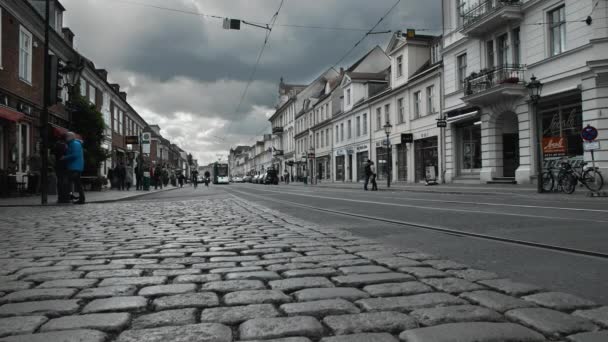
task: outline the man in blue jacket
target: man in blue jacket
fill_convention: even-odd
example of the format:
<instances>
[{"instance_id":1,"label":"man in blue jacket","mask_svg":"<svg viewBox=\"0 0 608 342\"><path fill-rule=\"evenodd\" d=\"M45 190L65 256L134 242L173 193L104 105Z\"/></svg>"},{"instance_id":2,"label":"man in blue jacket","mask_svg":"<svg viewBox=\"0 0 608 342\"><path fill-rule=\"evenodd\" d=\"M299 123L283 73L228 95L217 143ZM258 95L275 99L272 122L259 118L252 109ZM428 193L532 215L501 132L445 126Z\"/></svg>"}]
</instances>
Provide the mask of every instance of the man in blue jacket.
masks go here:
<instances>
[{"instance_id":1,"label":"man in blue jacket","mask_svg":"<svg viewBox=\"0 0 608 342\"><path fill-rule=\"evenodd\" d=\"M79 194L77 204L85 204L85 196L81 181L81 175L84 169L84 157L82 143L75 138L75 134L71 132L66 133L67 150L65 156L62 158L66 161L66 165L69 175L70 185L73 185L75 189Z\"/></svg>"}]
</instances>

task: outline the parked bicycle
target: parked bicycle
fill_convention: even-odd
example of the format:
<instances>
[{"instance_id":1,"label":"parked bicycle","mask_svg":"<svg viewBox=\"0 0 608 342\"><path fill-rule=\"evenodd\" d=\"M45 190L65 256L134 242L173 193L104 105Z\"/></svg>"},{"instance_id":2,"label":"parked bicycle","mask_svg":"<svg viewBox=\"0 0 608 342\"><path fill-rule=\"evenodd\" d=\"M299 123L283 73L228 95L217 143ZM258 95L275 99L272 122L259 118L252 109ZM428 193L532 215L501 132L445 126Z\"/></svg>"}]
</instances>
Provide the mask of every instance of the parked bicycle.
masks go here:
<instances>
[{"instance_id":1,"label":"parked bicycle","mask_svg":"<svg viewBox=\"0 0 608 342\"><path fill-rule=\"evenodd\" d=\"M579 182L593 192L597 192L601 190L604 184L603 177L598 169L593 167L587 168L588 163L584 162L580 164L580 167L574 167L568 162L562 162L557 181L558 185L562 191L568 194L572 194L575 190L577 185ZM544 175L543 177L543 190L544 188Z\"/></svg>"}]
</instances>

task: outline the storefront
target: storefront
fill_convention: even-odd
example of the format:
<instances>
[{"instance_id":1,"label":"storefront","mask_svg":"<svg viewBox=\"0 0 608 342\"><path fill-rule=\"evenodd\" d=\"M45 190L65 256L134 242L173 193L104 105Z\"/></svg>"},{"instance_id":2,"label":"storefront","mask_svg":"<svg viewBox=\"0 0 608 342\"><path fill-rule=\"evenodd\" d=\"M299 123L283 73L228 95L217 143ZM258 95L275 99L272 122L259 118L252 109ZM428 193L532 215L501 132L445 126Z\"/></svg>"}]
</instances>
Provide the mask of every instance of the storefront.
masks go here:
<instances>
[{"instance_id":1,"label":"storefront","mask_svg":"<svg viewBox=\"0 0 608 342\"><path fill-rule=\"evenodd\" d=\"M357 152L356 156L357 162L357 177L358 181L364 181L365 179L365 168L367 164L367 160L369 160L369 152L367 151L360 151L362 152ZM367 148L367 146L364 147Z\"/></svg>"},{"instance_id":2,"label":"storefront","mask_svg":"<svg viewBox=\"0 0 608 342\"><path fill-rule=\"evenodd\" d=\"M397 181L407 182L408 173L407 152L407 144L402 143L402 144L397 145Z\"/></svg>"},{"instance_id":3,"label":"storefront","mask_svg":"<svg viewBox=\"0 0 608 342\"><path fill-rule=\"evenodd\" d=\"M388 174L389 158L389 149L385 147L376 147L376 171L378 180L385 180Z\"/></svg>"},{"instance_id":4,"label":"storefront","mask_svg":"<svg viewBox=\"0 0 608 342\"><path fill-rule=\"evenodd\" d=\"M426 180L437 180L439 170L438 153L438 137L433 137L417 140L414 141L415 151L415 166L416 176L415 181L418 182Z\"/></svg>"},{"instance_id":5,"label":"storefront","mask_svg":"<svg viewBox=\"0 0 608 342\"><path fill-rule=\"evenodd\" d=\"M316 171L317 179L320 180L329 180L331 176L330 169L330 157L326 155L326 156L317 157L316 160Z\"/></svg>"},{"instance_id":6,"label":"storefront","mask_svg":"<svg viewBox=\"0 0 608 342\"><path fill-rule=\"evenodd\" d=\"M568 157L574 164L582 162L584 158L584 149L583 142L580 136L583 127L582 100L580 91L576 91L545 98L540 101L538 105L538 113L542 116L543 148L543 154L545 167L550 166L557 167L557 161L564 157Z\"/></svg>"},{"instance_id":7,"label":"storefront","mask_svg":"<svg viewBox=\"0 0 608 342\"><path fill-rule=\"evenodd\" d=\"M336 156L336 181L345 181L345 157L343 154L341 155ZM338 154L341 151L337 151Z\"/></svg>"}]
</instances>

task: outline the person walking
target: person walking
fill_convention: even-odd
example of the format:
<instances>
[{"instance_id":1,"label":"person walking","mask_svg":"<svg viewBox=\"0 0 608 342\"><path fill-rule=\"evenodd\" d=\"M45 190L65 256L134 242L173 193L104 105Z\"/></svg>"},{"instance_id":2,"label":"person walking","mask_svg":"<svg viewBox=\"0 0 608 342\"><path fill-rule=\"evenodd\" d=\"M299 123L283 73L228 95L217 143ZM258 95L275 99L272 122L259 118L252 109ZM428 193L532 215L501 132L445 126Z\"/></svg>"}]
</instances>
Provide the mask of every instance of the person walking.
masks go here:
<instances>
[{"instance_id":1,"label":"person walking","mask_svg":"<svg viewBox=\"0 0 608 342\"><path fill-rule=\"evenodd\" d=\"M133 182L133 169L131 166L127 166L126 168L125 177L125 182L126 190L129 191L130 191L130 187L132 186Z\"/></svg>"},{"instance_id":2,"label":"person walking","mask_svg":"<svg viewBox=\"0 0 608 342\"><path fill-rule=\"evenodd\" d=\"M118 189L122 191L125 190L126 176L126 168L124 164L124 162L120 162L119 166L117 168L118 188Z\"/></svg>"},{"instance_id":3,"label":"person walking","mask_svg":"<svg viewBox=\"0 0 608 342\"><path fill-rule=\"evenodd\" d=\"M179 172L178 179L179 187L182 188L183 188L185 177L183 173L184 172L180 173Z\"/></svg>"},{"instance_id":4,"label":"person walking","mask_svg":"<svg viewBox=\"0 0 608 342\"><path fill-rule=\"evenodd\" d=\"M136 185L136 190L141 190L142 186L142 179L140 176L140 161L138 161L138 163L136 167L134 168Z\"/></svg>"},{"instance_id":5,"label":"person walking","mask_svg":"<svg viewBox=\"0 0 608 342\"><path fill-rule=\"evenodd\" d=\"M192 171L192 179L193 187L196 189L198 186L198 176L199 174L197 170L193 170L195 171Z\"/></svg>"},{"instance_id":6,"label":"person walking","mask_svg":"<svg viewBox=\"0 0 608 342\"><path fill-rule=\"evenodd\" d=\"M58 198L57 203L70 203L68 181L69 181L66 162L63 158L67 150L67 146L65 142L64 137L63 137L57 141L54 147L55 163L55 171L57 179L57 192Z\"/></svg>"},{"instance_id":7,"label":"person walking","mask_svg":"<svg viewBox=\"0 0 608 342\"><path fill-rule=\"evenodd\" d=\"M367 191L368 191L368 186L370 179L372 175L372 164L371 160L368 159L365 166L364 171L365 178L364 185L364 190Z\"/></svg>"},{"instance_id":8,"label":"person walking","mask_svg":"<svg viewBox=\"0 0 608 342\"><path fill-rule=\"evenodd\" d=\"M159 185L162 191L163 186L162 181L162 169L160 165L157 165L154 170L154 182L155 190L157 190Z\"/></svg>"},{"instance_id":9,"label":"person walking","mask_svg":"<svg viewBox=\"0 0 608 342\"><path fill-rule=\"evenodd\" d=\"M378 191L378 189L376 179L377 178L376 169L375 165L373 161L370 161L371 178L372 190L373 191Z\"/></svg>"},{"instance_id":10,"label":"person walking","mask_svg":"<svg viewBox=\"0 0 608 342\"><path fill-rule=\"evenodd\" d=\"M85 204L85 195L81 180L81 175L84 169L84 155L81 141L77 140L74 132L68 132L66 135L67 148L66 153L62 159L66 162L66 167L69 174L69 185L74 187L74 188L79 194L76 204ZM77 199L73 196L74 199Z\"/></svg>"},{"instance_id":11,"label":"person walking","mask_svg":"<svg viewBox=\"0 0 608 342\"><path fill-rule=\"evenodd\" d=\"M288 171L286 170L284 170L284 180L287 185L289 184L290 179L290 175Z\"/></svg>"}]
</instances>

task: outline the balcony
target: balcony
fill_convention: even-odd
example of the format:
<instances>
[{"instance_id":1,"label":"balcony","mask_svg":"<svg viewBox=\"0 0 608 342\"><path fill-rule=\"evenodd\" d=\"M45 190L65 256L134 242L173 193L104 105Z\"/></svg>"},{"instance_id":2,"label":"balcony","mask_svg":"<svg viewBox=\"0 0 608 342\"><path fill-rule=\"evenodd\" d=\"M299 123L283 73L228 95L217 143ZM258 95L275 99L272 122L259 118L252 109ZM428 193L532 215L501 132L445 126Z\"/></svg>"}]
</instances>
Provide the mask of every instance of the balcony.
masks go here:
<instances>
[{"instance_id":1,"label":"balcony","mask_svg":"<svg viewBox=\"0 0 608 342\"><path fill-rule=\"evenodd\" d=\"M281 126L277 126L272 128L272 133L276 135L280 135L283 134L284 130L285 129Z\"/></svg>"},{"instance_id":2,"label":"balcony","mask_svg":"<svg viewBox=\"0 0 608 342\"><path fill-rule=\"evenodd\" d=\"M525 96L528 94L525 84L525 65L505 65L480 72L481 73L474 73L467 77L464 84L465 94L463 101L473 105L486 105L499 102L507 101Z\"/></svg>"},{"instance_id":3,"label":"balcony","mask_svg":"<svg viewBox=\"0 0 608 342\"><path fill-rule=\"evenodd\" d=\"M479 36L484 35L500 27L506 26L509 22L516 21L521 21L523 18L523 13L521 8L522 0L486 0L462 14L463 20L463 25L461 29L461 33L468 36Z\"/></svg>"}]
</instances>

